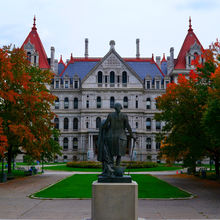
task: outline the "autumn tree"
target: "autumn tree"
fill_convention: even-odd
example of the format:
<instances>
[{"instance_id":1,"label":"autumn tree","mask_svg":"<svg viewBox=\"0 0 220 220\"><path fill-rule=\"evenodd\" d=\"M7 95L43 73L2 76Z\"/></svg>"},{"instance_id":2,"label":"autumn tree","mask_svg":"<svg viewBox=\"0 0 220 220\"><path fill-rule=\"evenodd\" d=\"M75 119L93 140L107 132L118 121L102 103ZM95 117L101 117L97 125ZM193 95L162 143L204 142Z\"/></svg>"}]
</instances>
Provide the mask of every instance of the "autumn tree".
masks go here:
<instances>
[{"instance_id":1,"label":"autumn tree","mask_svg":"<svg viewBox=\"0 0 220 220\"><path fill-rule=\"evenodd\" d=\"M60 153L60 148L56 141L53 139L54 129L54 125L52 122L54 114L51 110L51 106L54 102L55 98L49 91L45 85L50 84L53 74L48 70L41 70L38 68L30 65L23 50L14 48L12 51L10 48L4 48L0 50L0 95L1 99L0 108L0 119L2 119L2 131L4 136L6 136L7 144L8 173L11 173L11 162L13 157L21 150L35 159L40 159L42 154L47 155L51 158L51 154Z\"/></svg>"},{"instance_id":2,"label":"autumn tree","mask_svg":"<svg viewBox=\"0 0 220 220\"><path fill-rule=\"evenodd\" d=\"M209 50L204 51L203 56L205 63L201 64L198 57L195 59L193 64L195 68L191 70L188 78L182 75L179 75L177 84L173 83L169 84L165 94L157 98L157 106L162 112L155 115L156 120L160 120L165 121L166 124L163 129L163 135L160 134L162 142L161 153L175 160L182 160L186 166L191 166L195 172L196 161L201 159L205 156L210 156L215 160L217 177L219 174L219 158L220 154L219 147L219 106L219 97L219 42L215 42Z\"/></svg>"}]
</instances>

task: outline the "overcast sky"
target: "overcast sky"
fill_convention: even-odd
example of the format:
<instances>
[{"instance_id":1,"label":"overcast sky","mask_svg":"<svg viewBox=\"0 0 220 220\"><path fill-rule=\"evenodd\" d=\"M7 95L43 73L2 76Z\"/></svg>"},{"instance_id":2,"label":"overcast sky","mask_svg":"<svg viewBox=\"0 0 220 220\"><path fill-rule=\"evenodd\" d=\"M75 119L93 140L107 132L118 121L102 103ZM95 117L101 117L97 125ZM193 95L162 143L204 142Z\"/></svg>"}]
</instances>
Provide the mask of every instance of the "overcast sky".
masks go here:
<instances>
[{"instance_id":1,"label":"overcast sky","mask_svg":"<svg viewBox=\"0 0 220 220\"><path fill-rule=\"evenodd\" d=\"M0 23L0 47L3 45L14 44L20 47L30 31L33 23L33 18L36 14L36 18L37 30L49 58L50 56L50 47L54 45L56 52L56 59L62 54L65 59L69 58L71 53L76 57L80 57L84 56L84 39L89 38L89 57L102 57L109 51L109 41L113 39L116 43L116 51L123 57L135 57L136 53L136 38L140 38L140 51L141 57L151 57L152 53L156 56L162 56L163 52L169 55L169 50L173 45L175 57L177 56L184 39L187 33L189 16L192 18L192 26L203 47L207 48L209 44L219 38L220 34L220 0L18 0L0 0L1 4Z\"/></svg>"}]
</instances>

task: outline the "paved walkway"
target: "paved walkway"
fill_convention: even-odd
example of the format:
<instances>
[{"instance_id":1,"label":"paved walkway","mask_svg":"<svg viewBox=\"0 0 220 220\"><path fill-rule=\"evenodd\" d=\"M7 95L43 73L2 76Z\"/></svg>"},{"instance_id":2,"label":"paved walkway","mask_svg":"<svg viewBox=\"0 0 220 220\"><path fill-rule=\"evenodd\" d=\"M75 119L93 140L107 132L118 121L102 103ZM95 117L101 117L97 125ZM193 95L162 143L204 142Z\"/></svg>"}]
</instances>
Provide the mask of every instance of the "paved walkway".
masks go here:
<instances>
[{"instance_id":1,"label":"paved walkway","mask_svg":"<svg viewBox=\"0 0 220 220\"><path fill-rule=\"evenodd\" d=\"M27 196L71 174L69 173L50 173L52 172L41 175L33 176L14 180L0 184L0 219L65 219L82 220L91 217L91 200L43 200L31 199ZM220 219L220 184L210 181L198 179L194 177L190 177L182 175L158 175L158 177L195 194L198 194L196 198L189 200L139 200L139 211L138 213L139 217L149 219Z\"/></svg>"}]
</instances>

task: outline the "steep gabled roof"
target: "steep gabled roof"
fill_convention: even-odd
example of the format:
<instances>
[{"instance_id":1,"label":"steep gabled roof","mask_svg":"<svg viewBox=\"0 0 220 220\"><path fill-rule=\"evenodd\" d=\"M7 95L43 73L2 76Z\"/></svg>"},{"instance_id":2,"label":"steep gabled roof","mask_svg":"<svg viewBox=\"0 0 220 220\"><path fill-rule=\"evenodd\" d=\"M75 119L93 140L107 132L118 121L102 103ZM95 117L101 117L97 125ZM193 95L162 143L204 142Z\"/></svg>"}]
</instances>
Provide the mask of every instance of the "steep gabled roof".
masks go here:
<instances>
[{"instance_id":1,"label":"steep gabled roof","mask_svg":"<svg viewBox=\"0 0 220 220\"><path fill-rule=\"evenodd\" d=\"M25 40L21 47L22 48L24 49L24 45L25 45L29 42L33 45L34 45L36 51L38 52L39 56L39 67L41 68L48 69L50 68L49 64L47 60L47 56L42 43L39 36L37 32L37 30L35 22L36 20L34 16L34 21L33 26L31 31Z\"/></svg>"},{"instance_id":2,"label":"steep gabled roof","mask_svg":"<svg viewBox=\"0 0 220 220\"><path fill-rule=\"evenodd\" d=\"M186 62L185 57L187 53L190 49L190 48L195 42L202 47L200 48L203 49L203 48L200 42L197 37L193 31L191 23L191 17L189 20L189 27L188 32L186 36L180 51L176 61L174 69L185 69L186 67Z\"/></svg>"}]
</instances>

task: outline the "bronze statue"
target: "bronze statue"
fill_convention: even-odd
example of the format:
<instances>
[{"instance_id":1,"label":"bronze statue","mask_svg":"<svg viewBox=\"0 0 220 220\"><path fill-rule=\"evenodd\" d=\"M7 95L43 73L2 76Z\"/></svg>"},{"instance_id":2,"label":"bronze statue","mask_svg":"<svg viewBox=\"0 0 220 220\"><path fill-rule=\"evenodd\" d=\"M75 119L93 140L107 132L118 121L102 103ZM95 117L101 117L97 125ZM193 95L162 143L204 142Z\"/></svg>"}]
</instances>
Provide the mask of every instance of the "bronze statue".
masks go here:
<instances>
[{"instance_id":1,"label":"bronze statue","mask_svg":"<svg viewBox=\"0 0 220 220\"><path fill-rule=\"evenodd\" d=\"M130 127L127 115L121 112L122 107L120 103L116 103L114 107L115 108L115 112L110 113L105 121L101 124L99 132L98 145L98 161L101 161L103 165L103 173L100 175L107 176L122 176L123 174L122 170L120 167L121 157L125 155L126 154L127 140L126 130L128 131L132 139L133 137L134 139L132 132L131 127ZM114 165L114 157L116 157L116 162L114 167Z\"/></svg>"}]
</instances>

